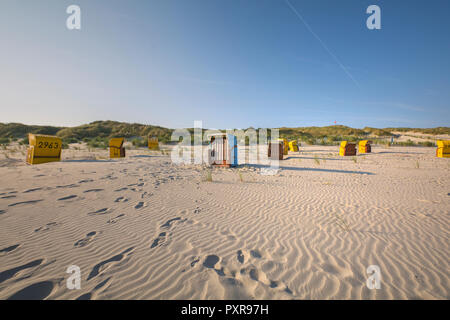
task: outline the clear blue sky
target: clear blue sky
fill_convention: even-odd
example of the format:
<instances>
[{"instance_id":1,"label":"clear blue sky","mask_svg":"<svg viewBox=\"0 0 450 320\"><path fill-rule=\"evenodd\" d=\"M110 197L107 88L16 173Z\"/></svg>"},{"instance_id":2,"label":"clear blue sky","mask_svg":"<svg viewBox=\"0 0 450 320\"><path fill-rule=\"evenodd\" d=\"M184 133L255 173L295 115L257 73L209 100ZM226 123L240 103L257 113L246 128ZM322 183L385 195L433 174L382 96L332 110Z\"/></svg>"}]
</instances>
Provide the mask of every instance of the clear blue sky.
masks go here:
<instances>
[{"instance_id":1,"label":"clear blue sky","mask_svg":"<svg viewBox=\"0 0 450 320\"><path fill-rule=\"evenodd\" d=\"M113 120L160 125L168 127L192 127L194 120L203 120L204 128L229 128L331 125L335 123L356 127L372 126L377 127L401 126L414 127L450 126L450 41L448 16L450 12L450 0L397 0L393 1L365 0L288 0L309 26L310 31L285 0L107 0L0 0L0 122L20 122L30 124L77 125L97 120ZM74 3L81 7L81 31L69 31L66 27L66 7ZM381 7L381 30L367 30L366 25L366 7L374 3Z\"/></svg>"}]
</instances>

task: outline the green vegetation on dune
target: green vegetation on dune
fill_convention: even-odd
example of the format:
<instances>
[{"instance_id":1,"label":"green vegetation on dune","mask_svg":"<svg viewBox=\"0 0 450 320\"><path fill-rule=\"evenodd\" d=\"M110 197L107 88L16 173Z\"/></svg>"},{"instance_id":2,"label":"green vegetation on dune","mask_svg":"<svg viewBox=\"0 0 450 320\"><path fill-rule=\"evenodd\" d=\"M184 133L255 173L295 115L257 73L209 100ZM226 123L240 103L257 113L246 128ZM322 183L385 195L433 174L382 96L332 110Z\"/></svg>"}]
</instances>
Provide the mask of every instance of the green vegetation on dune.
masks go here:
<instances>
[{"instance_id":1,"label":"green vegetation on dune","mask_svg":"<svg viewBox=\"0 0 450 320\"><path fill-rule=\"evenodd\" d=\"M0 137L4 138L19 139L23 139L19 142L24 143L28 133L55 135L59 137L66 143L86 142L93 147L104 147L108 138L118 137L133 138L137 137L146 140L148 136L156 136L163 143L169 142L173 131L172 129L155 126L139 124L134 124L112 121L96 121L91 123L74 127L61 127L43 126L27 125L15 123L4 124L0 123Z\"/></svg>"},{"instance_id":2,"label":"green vegetation on dune","mask_svg":"<svg viewBox=\"0 0 450 320\"><path fill-rule=\"evenodd\" d=\"M63 128L62 127L44 126L32 125L28 125L17 123L8 123L6 124L0 123L0 137L7 138L25 138L28 133L54 135Z\"/></svg>"},{"instance_id":3,"label":"green vegetation on dune","mask_svg":"<svg viewBox=\"0 0 450 320\"><path fill-rule=\"evenodd\" d=\"M12 141L17 141L21 144L28 144L27 133L55 135L61 137L65 145L70 143L85 142L92 148L107 148L109 138L118 137L123 137L132 142L135 147L147 147L147 136L156 136L162 144L170 142L173 129L157 126L111 121L97 121L74 127L63 127L28 125L16 123L0 124L0 144L8 144ZM307 144L332 145L338 145L342 140L355 141L369 138L377 143L388 144L393 132L415 132L434 135L441 134L450 134L450 127L442 127L425 129L409 128L387 128L381 129L369 127L359 129L341 125L320 127L303 127L289 128L285 127L279 128L279 137L291 140L298 140ZM415 144L411 141L398 143L398 145L415 145L432 146L434 142L423 142ZM191 134L193 139L193 128L186 128ZM271 130L267 129L269 137Z\"/></svg>"},{"instance_id":4,"label":"green vegetation on dune","mask_svg":"<svg viewBox=\"0 0 450 320\"><path fill-rule=\"evenodd\" d=\"M425 134L438 135L450 135L450 127L438 127L434 128L386 128L382 130L384 130L392 132L412 132Z\"/></svg>"}]
</instances>

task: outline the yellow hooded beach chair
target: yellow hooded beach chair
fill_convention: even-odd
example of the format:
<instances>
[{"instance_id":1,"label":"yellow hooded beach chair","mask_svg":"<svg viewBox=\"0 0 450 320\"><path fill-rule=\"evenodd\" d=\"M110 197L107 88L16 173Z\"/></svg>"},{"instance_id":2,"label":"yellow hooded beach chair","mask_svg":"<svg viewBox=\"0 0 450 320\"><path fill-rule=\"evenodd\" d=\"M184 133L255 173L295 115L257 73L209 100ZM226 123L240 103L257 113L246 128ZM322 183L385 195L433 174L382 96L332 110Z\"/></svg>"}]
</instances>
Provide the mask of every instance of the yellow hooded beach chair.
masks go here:
<instances>
[{"instance_id":1,"label":"yellow hooded beach chair","mask_svg":"<svg viewBox=\"0 0 450 320\"><path fill-rule=\"evenodd\" d=\"M342 141L340 146L339 155L342 156L352 156L356 155L356 144L354 143L348 143L348 141Z\"/></svg>"},{"instance_id":2,"label":"yellow hooded beach chair","mask_svg":"<svg viewBox=\"0 0 450 320\"><path fill-rule=\"evenodd\" d=\"M159 142L157 137L148 137L148 148L151 150L159 150Z\"/></svg>"},{"instance_id":3,"label":"yellow hooded beach chair","mask_svg":"<svg viewBox=\"0 0 450 320\"><path fill-rule=\"evenodd\" d=\"M109 142L110 154L110 158L121 158L125 157L125 148L123 147L124 139L125 138L111 138Z\"/></svg>"},{"instance_id":4,"label":"yellow hooded beach chair","mask_svg":"<svg viewBox=\"0 0 450 320\"><path fill-rule=\"evenodd\" d=\"M289 142L289 151L296 152L300 151L299 150L298 144L296 140L293 140Z\"/></svg>"},{"instance_id":5,"label":"yellow hooded beach chair","mask_svg":"<svg viewBox=\"0 0 450 320\"><path fill-rule=\"evenodd\" d=\"M57 161L61 161L61 153L62 143L61 139L55 136L30 134L28 135L29 141L29 146L27 150L26 162L29 164L38 164Z\"/></svg>"},{"instance_id":6,"label":"yellow hooded beach chair","mask_svg":"<svg viewBox=\"0 0 450 320\"><path fill-rule=\"evenodd\" d=\"M436 156L439 157L443 158L444 157L450 157L450 140L437 140L436 144L437 144Z\"/></svg>"},{"instance_id":7,"label":"yellow hooded beach chair","mask_svg":"<svg viewBox=\"0 0 450 320\"><path fill-rule=\"evenodd\" d=\"M371 153L371 146L370 141L366 140L363 140L359 142L359 153Z\"/></svg>"}]
</instances>

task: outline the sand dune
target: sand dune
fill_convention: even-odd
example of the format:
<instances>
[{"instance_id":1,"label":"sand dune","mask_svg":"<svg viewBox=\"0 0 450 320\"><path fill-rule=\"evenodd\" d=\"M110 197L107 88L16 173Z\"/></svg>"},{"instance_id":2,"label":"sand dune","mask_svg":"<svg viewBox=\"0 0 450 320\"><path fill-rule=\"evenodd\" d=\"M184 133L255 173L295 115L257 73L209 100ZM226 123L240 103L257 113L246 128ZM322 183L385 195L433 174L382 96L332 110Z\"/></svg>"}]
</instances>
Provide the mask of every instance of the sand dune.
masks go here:
<instances>
[{"instance_id":1,"label":"sand dune","mask_svg":"<svg viewBox=\"0 0 450 320\"><path fill-rule=\"evenodd\" d=\"M167 155L136 150L127 151L127 159L108 160L106 151L67 150L62 162L28 166L19 161L20 153L4 159L0 154L0 226L0 298L77 299L450 299L449 246L450 160L434 157L435 148L373 147L375 153L344 158L337 156L337 147L307 146L281 163L280 171L274 176L260 175L260 166L250 165L236 169L212 169L213 182L204 181L204 167L200 165L174 165ZM79 266L82 274L81 290L66 289L67 268L70 264ZM366 285L368 265L379 265L381 273L381 290L369 290ZM240 182L239 169L244 181Z\"/></svg>"}]
</instances>

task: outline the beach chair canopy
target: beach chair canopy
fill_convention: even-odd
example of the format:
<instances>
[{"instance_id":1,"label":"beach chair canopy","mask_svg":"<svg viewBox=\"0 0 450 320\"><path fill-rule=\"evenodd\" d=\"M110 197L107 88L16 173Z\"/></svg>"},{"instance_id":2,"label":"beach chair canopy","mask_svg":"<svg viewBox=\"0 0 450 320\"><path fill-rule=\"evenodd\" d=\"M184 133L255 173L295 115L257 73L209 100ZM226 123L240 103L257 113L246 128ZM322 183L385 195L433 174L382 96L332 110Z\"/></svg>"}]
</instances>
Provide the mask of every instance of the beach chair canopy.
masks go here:
<instances>
[{"instance_id":1,"label":"beach chair canopy","mask_svg":"<svg viewBox=\"0 0 450 320\"><path fill-rule=\"evenodd\" d=\"M112 148L120 148L122 147L124 142L124 138L113 138L111 139L110 139L109 143L109 147Z\"/></svg>"}]
</instances>

